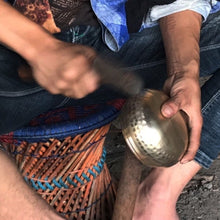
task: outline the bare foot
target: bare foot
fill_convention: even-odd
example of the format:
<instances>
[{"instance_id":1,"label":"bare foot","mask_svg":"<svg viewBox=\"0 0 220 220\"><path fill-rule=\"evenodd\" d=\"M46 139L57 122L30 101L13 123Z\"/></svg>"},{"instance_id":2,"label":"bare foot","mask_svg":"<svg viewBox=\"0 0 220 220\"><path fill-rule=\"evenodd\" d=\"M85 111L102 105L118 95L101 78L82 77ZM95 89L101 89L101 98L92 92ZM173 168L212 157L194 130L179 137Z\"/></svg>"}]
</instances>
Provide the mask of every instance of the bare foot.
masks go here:
<instances>
[{"instance_id":1,"label":"bare foot","mask_svg":"<svg viewBox=\"0 0 220 220\"><path fill-rule=\"evenodd\" d=\"M154 168L141 184L139 188L137 197L133 216L133 220L180 220L176 211L176 203L179 196L185 186L190 180L199 170L201 168L200 165L193 161L186 164L178 164L168 168Z\"/></svg>"}]
</instances>

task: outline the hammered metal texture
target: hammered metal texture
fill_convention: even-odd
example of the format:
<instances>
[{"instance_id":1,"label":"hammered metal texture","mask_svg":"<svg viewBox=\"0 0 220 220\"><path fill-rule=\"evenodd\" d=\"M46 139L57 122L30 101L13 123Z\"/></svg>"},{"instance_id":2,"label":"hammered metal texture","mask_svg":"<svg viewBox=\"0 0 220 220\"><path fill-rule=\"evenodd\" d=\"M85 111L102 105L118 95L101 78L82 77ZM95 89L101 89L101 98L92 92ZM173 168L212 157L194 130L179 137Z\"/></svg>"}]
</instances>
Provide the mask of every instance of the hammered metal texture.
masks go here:
<instances>
[{"instance_id":1,"label":"hammered metal texture","mask_svg":"<svg viewBox=\"0 0 220 220\"><path fill-rule=\"evenodd\" d=\"M187 148L188 142L188 133L186 124L180 112L170 119L164 118L160 112L161 105L169 98L163 92L154 90L147 90L144 94L132 97L126 103L123 108L119 117L124 137L129 147L136 156L144 165L152 167L164 166L167 167L173 165L178 162L183 155Z\"/></svg>"}]
</instances>

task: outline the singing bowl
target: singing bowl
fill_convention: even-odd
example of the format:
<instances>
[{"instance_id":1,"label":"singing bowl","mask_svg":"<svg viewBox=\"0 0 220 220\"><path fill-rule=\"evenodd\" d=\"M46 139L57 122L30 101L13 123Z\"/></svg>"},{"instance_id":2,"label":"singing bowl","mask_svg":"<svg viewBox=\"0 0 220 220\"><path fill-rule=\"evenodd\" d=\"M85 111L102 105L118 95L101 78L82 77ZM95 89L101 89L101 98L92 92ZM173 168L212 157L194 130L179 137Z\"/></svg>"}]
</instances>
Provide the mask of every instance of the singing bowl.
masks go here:
<instances>
[{"instance_id":1,"label":"singing bowl","mask_svg":"<svg viewBox=\"0 0 220 220\"><path fill-rule=\"evenodd\" d=\"M188 142L188 131L185 119L180 111L170 118L165 118L161 113L161 106L169 97L161 91L148 89L143 94L134 96L128 99L123 107L119 117L123 135L128 146L138 159L145 165L149 167L168 167L177 163L182 157L187 150Z\"/></svg>"}]
</instances>

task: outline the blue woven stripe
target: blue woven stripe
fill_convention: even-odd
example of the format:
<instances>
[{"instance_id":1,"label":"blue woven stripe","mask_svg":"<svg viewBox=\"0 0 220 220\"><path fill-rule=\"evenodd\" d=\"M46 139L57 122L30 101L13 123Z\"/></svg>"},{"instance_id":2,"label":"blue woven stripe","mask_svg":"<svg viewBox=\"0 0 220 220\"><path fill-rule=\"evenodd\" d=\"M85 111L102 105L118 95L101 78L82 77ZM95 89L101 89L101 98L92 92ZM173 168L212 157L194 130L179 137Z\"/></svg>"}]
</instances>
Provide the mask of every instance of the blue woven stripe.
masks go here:
<instances>
[{"instance_id":1,"label":"blue woven stripe","mask_svg":"<svg viewBox=\"0 0 220 220\"><path fill-rule=\"evenodd\" d=\"M104 165L99 162L98 163L98 164L98 165L101 170L103 166Z\"/></svg>"},{"instance_id":2,"label":"blue woven stripe","mask_svg":"<svg viewBox=\"0 0 220 220\"><path fill-rule=\"evenodd\" d=\"M37 180L37 183L42 190L46 190L47 188L44 186L43 185L40 181L41 180Z\"/></svg>"},{"instance_id":3,"label":"blue woven stripe","mask_svg":"<svg viewBox=\"0 0 220 220\"><path fill-rule=\"evenodd\" d=\"M77 184L71 180L69 176L68 175L67 180L68 182L75 187L77 187Z\"/></svg>"},{"instance_id":4,"label":"blue woven stripe","mask_svg":"<svg viewBox=\"0 0 220 220\"><path fill-rule=\"evenodd\" d=\"M29 179L28 176L28 172L27 174L24 178L26 182L31 184L34 189L38 190L40 189L46 191L44 190L50 189L48 190L53 190L54 188L48 181L48 177L44 178L44 180L41 180L41 176L40 178L39 176L37 180L34 180L35 176L33 174L32 178ZM87 170L89 174L90 174L95 178L100 174L103 169L106 156L106 151L107 150L103 149L102 158L101 156L100 161L97 162L97 166L95 165L91 166L93 167ZM68 189L69 188L68 185L67 186L61 177L57 182L56 178L53 178L52 182L56 187L60 188L64 188ZM91 181L91 180L88 175L86 175L83 171L82 176L85 179L85 183L78 175L74 175L74 179L79 183L82 185L83 185L87 182ZM75 187L77 187L77 183L76 183L68 176L66 179L67 182Z\"/></svg>"},{"instance_id":5,"label":"blue woven stripe","mask_svg":"<svg viewBox=\"0 0 220 220\"><path fill-rule=\"evenodd\" d=\"M88 172L95 178L96 178L96 174L90 169L88 169Z\"/></svg>"},{"instance_id":6,"label":"blue woven stripe","mask_svg":"<svg viewBox=\"0 0 220 220\"><path fill-rule=\"evenodd\" d=\"M54 190L54 187L47 182L45 182L46 187L50 190ZM47 179L48 179L48 178L47 177Z\"/></svg>"},{"instance_id":7,"label":"blue woven stripe","mask_svg":"<svg viewBox=\"0 0 220 220\"><path fill-rule=\"evenodd\" d=\"M65 188L67 189L68 187L63 181L61 177L59 180L60 185Z\"/></svg>"},{"instance_id":8,"label":"blue woven stripe","mask_svg":"<svg viewBox=\"0 0 220 220\"><path fill-rule=\"evenodd\" d=\"M33 179L30 180L32 184L32 187L36 189L37 191L39 189L37 185L35 183Z\"/></svg>"},{"instance_id":9,"label":"blue woven stripe","mask_svg":"<svg viewBox=\"0 0 220 220\"><path fill-rule=\"evenodd\" d=\"M82 173L83 178L85 178L88 183L90 180L90 178L84 173Z\"/></svg>"},{"instance_id":10,"label":"blue woven stripe","mask_svg":"<svg viewBox=\"0 0 220 220\"><path fill-rule=\"evenodd\" d=\"M57 182L55 178L51 181L59 188L63 187Z\"/></svg>"},{"instance_id":11,"label":"blue woven stripe","mask_svg":"<svg viewBox=\"0 0 220 220\"><path fill-rule=\"evenodd\" d=\"M98 168L98 167L94 165L93 167L98 173L99 175L101 170Z\"/></svg>"}]
</instances>

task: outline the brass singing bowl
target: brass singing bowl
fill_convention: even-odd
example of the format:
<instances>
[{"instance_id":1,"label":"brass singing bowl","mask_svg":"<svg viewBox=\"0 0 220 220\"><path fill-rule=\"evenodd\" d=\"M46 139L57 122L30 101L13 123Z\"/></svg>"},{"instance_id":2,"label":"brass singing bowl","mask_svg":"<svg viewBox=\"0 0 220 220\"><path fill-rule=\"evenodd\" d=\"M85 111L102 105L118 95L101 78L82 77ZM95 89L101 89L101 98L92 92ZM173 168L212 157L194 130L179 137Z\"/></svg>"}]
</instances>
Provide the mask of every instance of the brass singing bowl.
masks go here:
<instances>
[{"instance_id":1,"label":"brass singing bowl","mask_svg":"<svg viewBox=\"0 0 220 220\"><path fill-rule=\"evenodd\" d=\"M182 157L187 150L188 142L188 131L186 122L181 112L177 112L172 118L165 118L161 113L161 106L169 97L161 91L153 90L148 89L142 94L129 98L123 107L119 118L123 135L128 146L138 159L145 165L151 167L168 167L177 163Z\"/></svg>"}]
</instances>

